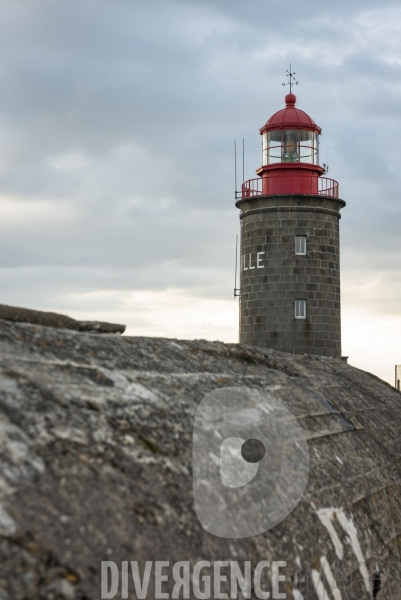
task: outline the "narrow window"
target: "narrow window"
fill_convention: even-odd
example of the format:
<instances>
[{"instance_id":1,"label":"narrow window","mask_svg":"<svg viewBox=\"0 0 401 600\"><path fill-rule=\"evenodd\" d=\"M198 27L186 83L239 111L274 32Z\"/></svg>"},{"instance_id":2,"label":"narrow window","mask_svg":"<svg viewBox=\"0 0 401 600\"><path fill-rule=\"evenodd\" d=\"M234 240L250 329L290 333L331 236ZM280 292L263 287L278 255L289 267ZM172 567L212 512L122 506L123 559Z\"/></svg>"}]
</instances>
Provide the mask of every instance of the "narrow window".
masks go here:
<instances>
[{"instance_id":1,"label":"narrow window","mask_svg":"<svg viewBox=\"0 0 401 600\"><path fill-rule=\"evenodd\" d=\"M400 390L400 381L398 378L397 383L397 388L399 392Z\"/></svg>"},{"instance_id":2,"label":"narrow window","mask_svg":"<svg viewBox=\"0 0 401 600\"><path fill-rule=\"evenodd\" d=\"M296 236L295 239L295 254L298 255L306 255L306 236Z\"/></svg>"},{"instance_id":3,"label":"narrow window","mask_svg":"<svg viewBox=\"0 0 401 600\"><path fill-rule=\"evenodd\" d=\"M295 300L295 318L300 319L306 319L306 300Z\"/></svg>"}]
</instances>

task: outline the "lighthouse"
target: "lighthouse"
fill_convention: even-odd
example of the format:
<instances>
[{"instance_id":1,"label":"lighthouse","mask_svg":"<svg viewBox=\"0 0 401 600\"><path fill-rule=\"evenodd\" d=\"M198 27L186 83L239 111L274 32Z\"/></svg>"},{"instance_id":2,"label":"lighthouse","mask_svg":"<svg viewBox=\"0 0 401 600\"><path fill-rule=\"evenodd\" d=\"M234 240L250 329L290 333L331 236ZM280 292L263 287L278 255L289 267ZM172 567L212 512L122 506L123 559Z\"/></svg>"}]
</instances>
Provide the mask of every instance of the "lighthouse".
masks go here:
<instances>
[{"instance_id":1,"label":"lighthouse","mask_svg":"<svg viewBox=\"0 0 401 600\"><path fill-rule=\"evenodd\" d=\"M327 170L319 164L319 143L321 129L308 114L296 106L297 100L290 86L290 93L285 96L285 107L274 114L259 131L262 137L262 166L255 171L258 177L244 182L235 204L240 211L241 231L240 272L240 343L300 354L311 354L341 357L340 270L339 223L341 209L346 205L339 197L339 187L337 182L324 176ZM290 85L293 76L290 69Z\"/></svg>"}]
</instances>

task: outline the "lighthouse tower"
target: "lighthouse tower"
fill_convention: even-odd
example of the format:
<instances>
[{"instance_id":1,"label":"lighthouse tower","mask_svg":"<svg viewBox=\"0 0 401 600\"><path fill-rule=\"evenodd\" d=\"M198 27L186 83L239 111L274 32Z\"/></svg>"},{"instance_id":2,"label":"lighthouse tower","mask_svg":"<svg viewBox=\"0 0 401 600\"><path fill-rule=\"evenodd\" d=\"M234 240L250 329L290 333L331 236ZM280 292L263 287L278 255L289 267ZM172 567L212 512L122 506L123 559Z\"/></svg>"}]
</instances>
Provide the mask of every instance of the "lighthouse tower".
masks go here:
<instances>
[{"instance_id":1,"label":"lighthouse tower","mask_svg":"<svg viewBox=\"0 0 401 600\"><path fill-rule=\"evenodd\" d=\"M262 165L256 172L258 177L243 183L236 205L240 210L241 227L240 322L240 342L248 345L273 348L292 353L304 353L341 357L340 274L339 233L340 209L346 205L339 197L339 187L336 181L323 177L325 169L319 165L319 141L321 129L306 113L296 107L296 96L291 92L285 98L285 107L274 114L260 130L262 137Z\"/></svg>"}]
</instances>

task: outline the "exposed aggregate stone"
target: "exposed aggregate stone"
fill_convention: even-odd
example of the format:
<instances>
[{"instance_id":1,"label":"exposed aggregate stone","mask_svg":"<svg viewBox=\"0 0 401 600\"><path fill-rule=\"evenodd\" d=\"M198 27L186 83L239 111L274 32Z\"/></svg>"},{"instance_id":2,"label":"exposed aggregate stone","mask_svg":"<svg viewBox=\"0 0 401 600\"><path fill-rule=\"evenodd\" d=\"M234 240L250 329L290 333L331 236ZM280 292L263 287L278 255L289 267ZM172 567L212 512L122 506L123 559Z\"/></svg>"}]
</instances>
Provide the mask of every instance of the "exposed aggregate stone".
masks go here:
<instances>
[{"instance_id":1,"label":"exposed aggregate stone","mask_svg":"<svg viewBox=\"0 0 401 600\"><path fill-rule=\"evenodd\" d=\"M298 355L217 342L177 340L103 335L0 320L0 600L48 599L93 600L100 598L100 561L151 560L188 561L251 560L254 567L261 560L287 560L286 596L298 600L297 589L306 597L317 598L311 583L307 597L304 574L309 569L320 571L322 555L333 565L340 564L342 575L337 577L343 600L352 588L354 597L396 598L400 594L401 568L390 577L390 562L400 563L401 531L401 394L372 375L329 357ZM311 461L310 478L304 497L292 514L273 530L248 539L233 540L218 538L204 531L195 514L192 493L192 427L196 408L206 393L223 386L246 386L264 390L271 388L298 419L308 439ZM364 588L351 536L343 529L336 513L354 524L358 541L370 574L377 563L380 569L380 585L372 583L371 594ZM324 509L334 510L333 524L345 554L339 561L333 538L319 516Z\"/></svg>"}]
</instances>

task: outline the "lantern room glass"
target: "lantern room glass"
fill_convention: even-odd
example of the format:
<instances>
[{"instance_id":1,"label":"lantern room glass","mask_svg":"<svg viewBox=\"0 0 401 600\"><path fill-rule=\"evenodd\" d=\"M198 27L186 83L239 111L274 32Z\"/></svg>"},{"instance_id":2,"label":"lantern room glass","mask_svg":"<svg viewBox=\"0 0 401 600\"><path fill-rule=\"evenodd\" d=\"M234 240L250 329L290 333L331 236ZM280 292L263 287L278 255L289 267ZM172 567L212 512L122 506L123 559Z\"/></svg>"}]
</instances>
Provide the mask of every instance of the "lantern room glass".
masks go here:
<instances>
[{"instance_id":1,"label":"lantern room glass","mask_svg":"<svg viewBox=\"0 0 401 600\"><path fill-rule=\"evenodd\" d=\"M319 165L319 134L315 132L301 129L281 129L263 133L262 146L263 157L262 164L264 165L281 163L296 162Z\"/></svg>"}]
</instances>

